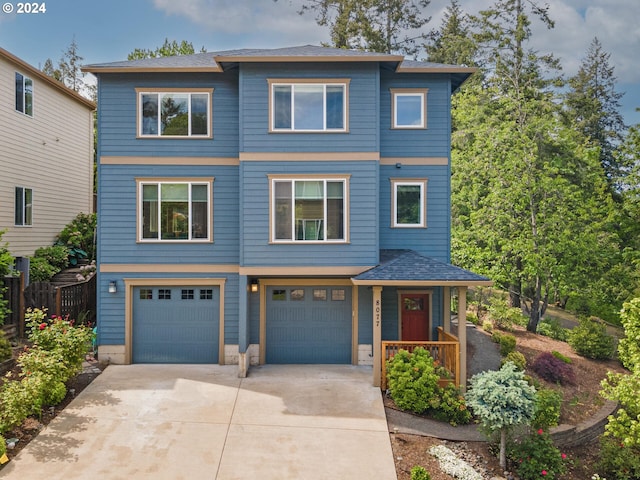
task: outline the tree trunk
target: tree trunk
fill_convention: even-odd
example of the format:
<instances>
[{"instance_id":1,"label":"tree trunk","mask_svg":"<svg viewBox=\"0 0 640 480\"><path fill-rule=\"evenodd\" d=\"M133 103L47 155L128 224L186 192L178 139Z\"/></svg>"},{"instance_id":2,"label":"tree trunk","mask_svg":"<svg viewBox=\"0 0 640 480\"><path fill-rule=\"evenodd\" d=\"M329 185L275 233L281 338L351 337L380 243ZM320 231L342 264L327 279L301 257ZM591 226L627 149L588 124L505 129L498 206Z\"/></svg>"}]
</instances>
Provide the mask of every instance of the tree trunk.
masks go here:
<instances>
[{"instance_id":1,"label":"tree trunk","mask_svg":"<svg viewBox=\"0 0 640 480\"><path fill-rule=\"evenodd\" d=\"M500 439L500 445L499 460L500 466L504 469L506 469L506 440L507 436L506 433L507 433L505 428L501 428Z\"/></svg>"}]
</instances>

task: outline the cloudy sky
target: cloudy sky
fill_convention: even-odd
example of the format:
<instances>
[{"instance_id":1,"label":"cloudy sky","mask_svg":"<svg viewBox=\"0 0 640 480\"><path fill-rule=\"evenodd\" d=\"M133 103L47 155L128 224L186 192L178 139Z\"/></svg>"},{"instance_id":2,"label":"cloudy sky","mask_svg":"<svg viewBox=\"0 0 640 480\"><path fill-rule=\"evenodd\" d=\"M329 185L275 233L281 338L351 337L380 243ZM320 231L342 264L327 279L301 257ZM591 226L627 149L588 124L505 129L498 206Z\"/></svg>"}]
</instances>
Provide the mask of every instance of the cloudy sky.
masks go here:
<instances>
[{"instance_id":1,"label":"cloudy sky","mask_svg":"<svg viewBox=\"0 0 640 480\"><path fill-rule=\"evenodd\" d=\"M74 37L86 64L124 60L134 48L154 48L162 44L165 38L191 41L198 50L202 47L210 51L250 47L267 48L319 43L328 40L328 30L317 26L312 14L297 15L303 0L175 0L51 0L39 3L46 12L17 14L20 2L0 0L0 46L39 68L48 57L56 62ZM640 48L640 0L550 0L550 14L556 25L552 31L534 23L533 48L543 53L552 53L561 59L566 76L575 74L593 38L597 36L606 51L611 54L610 61L618 80L618 91L625 92L622 112L628 124L640 123L640 114L634 111L640 104L640 69L637 65ZM425 29L437 28L450 0L432 0L426 12L432 19ZM459 0L461 7L472 14L490 6L494 0Z\"/></svg>"}]
</instances>

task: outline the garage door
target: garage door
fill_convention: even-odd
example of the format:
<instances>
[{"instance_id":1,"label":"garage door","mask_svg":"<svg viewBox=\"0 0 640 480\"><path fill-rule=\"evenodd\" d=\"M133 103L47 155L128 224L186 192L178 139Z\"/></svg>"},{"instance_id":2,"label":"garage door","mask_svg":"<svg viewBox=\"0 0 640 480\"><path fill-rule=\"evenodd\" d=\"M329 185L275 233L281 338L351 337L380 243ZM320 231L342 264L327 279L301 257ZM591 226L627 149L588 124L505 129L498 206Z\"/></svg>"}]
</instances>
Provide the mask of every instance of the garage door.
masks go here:
<instances>
[{"instance_id":1,"label":"garage door","mask_svg":"<svg viewBox=\"0 0 640 480\"><path fill-rule=\"evenodd\" d=\"M352 334L352 316L351 287L319 286L310 287L290 286L269 286L267 290L266 345L266 362L285 364L327 364L331 363L342 364L351 364Z\"/></svg>"},{"instance_id":2,"label":"garage door","mask_svg":"<svg viewBox=\"0 0 640 480\"><path fill-rule=\"evenodd\" d=\"M134 363L218 363L219 321L219 288L210 286L188 286L146 287L142 286L133 288L132 355Z\"/></svg>"}]
</instances>

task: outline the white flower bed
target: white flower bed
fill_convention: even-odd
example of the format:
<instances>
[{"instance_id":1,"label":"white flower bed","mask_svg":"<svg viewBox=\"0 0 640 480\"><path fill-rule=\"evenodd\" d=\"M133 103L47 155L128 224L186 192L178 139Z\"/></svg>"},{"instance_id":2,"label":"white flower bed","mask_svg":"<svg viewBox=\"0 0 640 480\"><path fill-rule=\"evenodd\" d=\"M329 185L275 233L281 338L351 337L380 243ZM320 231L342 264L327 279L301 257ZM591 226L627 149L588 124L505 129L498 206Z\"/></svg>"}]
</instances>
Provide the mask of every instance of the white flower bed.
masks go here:
<instances>
[{"instance_id":1,"label":"white flower bed","mask_svg":"<svg viewBox=\"0 0 640 480\"><path fill-rule=\"evenodd\" d=\"M444 472L460 480L483 480L483 477L478 473L466 462L458 458L454 452L448 448L442 445L432 446L429 453L438 459L440 467Z\"/></svg>"}]
</instances>

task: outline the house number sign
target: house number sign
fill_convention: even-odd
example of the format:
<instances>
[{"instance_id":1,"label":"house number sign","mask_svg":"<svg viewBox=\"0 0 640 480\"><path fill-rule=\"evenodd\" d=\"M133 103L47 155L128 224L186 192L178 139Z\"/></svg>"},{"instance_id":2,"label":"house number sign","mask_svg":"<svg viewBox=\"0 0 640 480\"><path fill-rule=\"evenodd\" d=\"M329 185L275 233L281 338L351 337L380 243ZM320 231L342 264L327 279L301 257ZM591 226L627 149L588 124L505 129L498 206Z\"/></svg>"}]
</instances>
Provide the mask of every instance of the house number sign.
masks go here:
<instances>
[{"instance_id":1,"label":"house number sign","mask_svg":"<svg viewBox=\"0 0 640 480\"><path fill-rule=\"evenodd\" d=\"M380 299L376 299L375 302L375 326L378 327L380 326Z\"/></svg>"}]
</instances>

